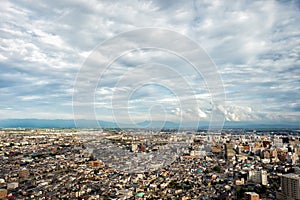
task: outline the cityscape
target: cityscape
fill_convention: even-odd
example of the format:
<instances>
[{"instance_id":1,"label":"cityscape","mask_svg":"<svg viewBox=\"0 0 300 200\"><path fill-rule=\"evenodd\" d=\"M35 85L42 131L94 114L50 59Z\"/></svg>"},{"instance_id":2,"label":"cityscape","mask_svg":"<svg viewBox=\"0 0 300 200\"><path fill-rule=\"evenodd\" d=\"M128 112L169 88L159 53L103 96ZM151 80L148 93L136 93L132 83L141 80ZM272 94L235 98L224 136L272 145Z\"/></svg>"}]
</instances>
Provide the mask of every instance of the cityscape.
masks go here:
<instances>
[{"instance_id":1,"label":"cityscape","mask_svg":"<svg viewBox=\"0 0 300 200\"><path fill-rule=\"evenodd\" d=\"M1 170L0 175L0 198L11 199L150 199L300 199L300 131L291 129L260 129L256 130L224 129L220 134L207 134L206 130L186 131L182 135L174 130L140 130L130 129L126 130L110 129L36 129L9 128L1 130L0 153ZM139 164L144 167L144 160L134 161L135 157L130 153L145 154L161 151L165 145L175 140L180 141L183 137L190 142L183 146L176 146L181 153L174 157L171 162L157 168L150 168L158 163L153 159L148 163L146 169L139 169ZM101 138L95 137L92 141L100 141L107 140L105 144L115 144L125 149L128 154L117 154L116 160L111 159L105 159L104 151L96 145L89 145L92 135L105 135ZM118 168L117 162L121 162L128 157L131 162L138 162L133 171L127 171L123 168ZM90 137L82 137L81 134L90 134ZM99 155L96 151L102 151ZM146 134L141 136L142 131Z\"/></svg>"},{"instance_id":2,"label":"cityscape","mask_svg":"<svg viewBox=\"0 0 300 200\"><path fill-rule=\"evenodd\" d=\"M300 200L300 0L116 0L112 1L98 0L0 0L0 200L230 200Z\"/></svg>"}]
</instances>

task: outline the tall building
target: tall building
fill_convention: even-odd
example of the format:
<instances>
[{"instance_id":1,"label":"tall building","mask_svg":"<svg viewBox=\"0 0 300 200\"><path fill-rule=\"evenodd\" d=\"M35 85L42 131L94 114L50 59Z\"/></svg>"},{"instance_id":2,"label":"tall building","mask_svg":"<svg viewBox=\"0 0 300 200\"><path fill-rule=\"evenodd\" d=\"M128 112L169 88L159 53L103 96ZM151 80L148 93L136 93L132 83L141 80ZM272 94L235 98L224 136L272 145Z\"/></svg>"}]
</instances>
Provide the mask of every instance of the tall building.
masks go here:
<instances>
[{"instance_id":1,"label":"tall building","mask_svg":"<svg viewBox=\"0 0 300 200\"><path fill-rule=\"evenodd\" d=\"M249 176L248 180L251 182L257 183L259 184L266 185L268 184L267 177L267 171L263 170L259 171L249 171Z\"/></svg>"},{"instance_id":2,"label":"tall building","mask_svg":"<svg viewBox=\"0 0 300 200\"><path fill-rule=\"evenodd\" d=\"M282 198L286 200L300 200L300 175L295 174L291 173L292 174L285 174L281 176L281 182L282 194Z\"/></svg>"},{"instance_id":3,"label":"tall building","mask_svg":"<svg viewBox=\"0 0 300 200\"><path fill-rule=\"evenodd\" d=\"M268 184L267 175L267 171L266 170L262 170L260 171L261 175L261 184L263 185L267 185Z\"/></svg>"},{"instance_id":4,"label":"tall building","mask_svg":"<svg viewBox=\"0 0 300 200\"><path fill-rule=\"evenodd\" d=\"M230 140L230 142L225 144L225 155L227 160L230 160L235 156L234 145Z\"/></svg>"},{"instance_id":5,"label":"tall building","mask_svg":"<svg viewBox=\"0 0 300 200\"><path fill-rule=\"evenodd\" d=\"M259 194L258 194L254 192L245 192L244 195L244 199L247 200L259 200Z\"/></svg>"},{"instance_id":6,"label":"tall building","mask_svg":"<svg viewBox=\"0 0 300 200\"><path fill-rule=\"evenodd\" d=\"M273 142L274 146L278 148L283 147L283 141L281 137L276 136L273 138Z\"/></svg>"}]
</instances>

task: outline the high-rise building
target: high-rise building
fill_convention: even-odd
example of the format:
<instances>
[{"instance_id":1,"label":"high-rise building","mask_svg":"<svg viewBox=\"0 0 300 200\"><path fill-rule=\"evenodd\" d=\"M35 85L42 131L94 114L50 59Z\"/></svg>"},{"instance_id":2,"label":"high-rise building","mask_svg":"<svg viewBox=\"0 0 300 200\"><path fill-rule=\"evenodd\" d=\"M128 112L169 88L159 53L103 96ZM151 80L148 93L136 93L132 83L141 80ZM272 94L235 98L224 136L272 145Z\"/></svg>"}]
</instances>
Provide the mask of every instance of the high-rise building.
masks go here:
<instances>
[{"instance_id":1,"label":"high-rise building","mask_svg":"<svg viewBox=\"0 0 300 200\"><path fill-rule=\"evenodd\" d=\"M260 171L261 175L261 184L263 185L267 185L268 184L267 175L267 171L266 170L262 170Z\"/></svg>"},{"instance_id":2,"label":"high-rise building","mask_svg":"<svg viewBox=\"0 0 300 200\"><path fill-rule=\"evenodd\" d=\"M245 192L244 195L244 199L247 200L259 200L259 194L258 194L254 192Z\"/></svg>"},{"instance_id":3,"label":"high-rise building","mask_svg":"<svg viewBox=\"0 0 300 200\"><path fill-rule=\"evenodd\" d=\"M225 155L227 160L230 160L235 156L234 145L230 140L230 142L225 144L225 151L226 155Z\"/></svg>"},{"instance_id":4,"label":"high-rise building","mask_svg":"<svg viewBox=\"0 0 300 200\"><path fill-rule=\"evenodd\" d=\"M259 184L266 185L268 184L267 177L267 171L263 170L259 171L249 171L249 176L248 180L251 182L257 183Z\"/></svg>"},{"instance_id":5,"label":"high-rise building","mask_svg":"<svg viewBox=\"0 0 300 200\"><path fill-rule=\"evenodd\" d=\"M281 181L282 195L283 199L288 200L300 200L300 175L295 174L291 173L292 174L285 174L281 176Z\"/></svg>"}]
</instances>

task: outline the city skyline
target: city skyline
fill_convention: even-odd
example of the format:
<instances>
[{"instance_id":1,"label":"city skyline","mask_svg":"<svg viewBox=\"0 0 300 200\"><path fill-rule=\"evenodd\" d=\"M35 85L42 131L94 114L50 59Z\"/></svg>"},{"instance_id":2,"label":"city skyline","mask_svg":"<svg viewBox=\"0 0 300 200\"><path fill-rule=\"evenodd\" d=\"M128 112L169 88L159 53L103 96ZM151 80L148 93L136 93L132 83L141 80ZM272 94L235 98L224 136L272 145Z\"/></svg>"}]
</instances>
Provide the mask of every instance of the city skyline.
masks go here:
<instances>
[{"instance_id":1,"label":"city skyline","mask_svg":"<svg viewBox=\"0 0 300 200\"><path fill-rule=\"evenodd\" d=\"M105 41L122 33L140 28L156 27L171 30L187 37L198 43L203 48L214 63L223 81L226 98L225 107L220 109L225 116L226 121L239 122L300 122L300 80L299 55L300 31L298 26L300 5L298 1L244 1L240 2L204 1L165 1L99 2L95 1L87 2L79 1L73 2L59 1L27 3L22 1L11 2L6 1L2 3L0 34L1 43L0 56L0 119L73 119L72 100L73 90L77 75L83 64L96 47ZM176 122L183 118L184 122L209 121L212 108L210 96L204 77L196 76L189 68L189 64L166 51L140 49L121 56L112 64L107 74L102 77L102 84L95 91L95 112L99 120L114 121L111 102L115 91L127 89L117 84L126 74L128 68L137 68L147 62L147 66L136 73L139 78L158 67L152 63L184 69L179 75L190 85L192 93L180 92L176 95L175 90L182 90L177 76L172 76L163 70L155 72L161 80L168 81L170 88L157 84L144 85L134 91L130 99L126 99L128 104L127 108L133 122L141 122L149 120L159 121L164 120ZM198 104L188 104L181 109L176 99L179 94L187 103L193 96ZM114 106L125 99L114 98ZM155 39L165 40L159 36L154 36Z\"/></svg>"}]
</instances>

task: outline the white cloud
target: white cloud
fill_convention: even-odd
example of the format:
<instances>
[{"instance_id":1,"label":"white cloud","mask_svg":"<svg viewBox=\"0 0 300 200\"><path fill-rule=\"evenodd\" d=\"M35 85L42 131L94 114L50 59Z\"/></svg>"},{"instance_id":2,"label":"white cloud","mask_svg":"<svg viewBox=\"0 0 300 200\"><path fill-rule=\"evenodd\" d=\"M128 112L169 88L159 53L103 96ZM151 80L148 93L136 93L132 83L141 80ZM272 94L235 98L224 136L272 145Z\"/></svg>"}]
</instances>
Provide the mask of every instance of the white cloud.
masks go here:
<instances>
[{"instance_id":1,"label":"white cloud","mask_svg":"<svg viewBox=\"0 0 300 200\"><path fill-rule=\"evenodd\" d=\"M72 118L71 107L73 85L78 71L86 58L99 43L123 32L142 27L163 27L182 33L196 41L208 52L222 75L227 99L227 106L224 111L227 120L242 121L299 120L300 101L299 97L300 63L299 55L300 51L299 8L296 1L281 2L277 1L137 1L78 1L42 1L31 3L20 1L15 2L5 1L1 2L0 15L2 21L0 28L0 103L12 109L8 112L4 109L2 117L10 118L29 117L23 113L31 109L33 117L52 118ZM173 96L165 90L143 87L133 101L132 111L142 119L143 113L140 109L148 108L151 104L158 103L165 106L165 114L175 121L181 114L185 120L209 119L211 110L211 99L203 79L196 74L188 65L176 57L165 52L141 50L129 53L115 62L106 73L96 94L96 107L105 109L106 114L110 115L111 102L112 96L118 89L126 91L134 81L149 79L147 71L137 71L129 76L128 70L144 63L154 62L168 65L177 70L181 76L179 77L165 70L150 73L156 82L167 86L178 94L183 102L180 111L177 110L178 104ZM126 99L114 96L114 100L127 101ZM171 38L161 38L155 36L163 42ZM120 80L124 82L124 86L116 85ZM195 98L197 105L191 105ZM174 46L181 44L174 41Z\"/></svg>"}]
</instances>

